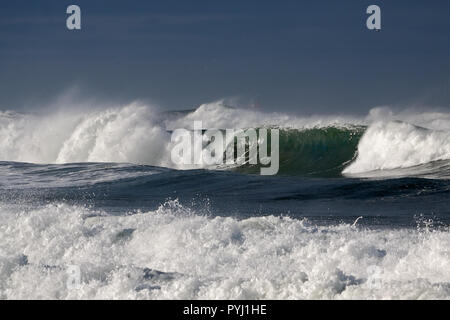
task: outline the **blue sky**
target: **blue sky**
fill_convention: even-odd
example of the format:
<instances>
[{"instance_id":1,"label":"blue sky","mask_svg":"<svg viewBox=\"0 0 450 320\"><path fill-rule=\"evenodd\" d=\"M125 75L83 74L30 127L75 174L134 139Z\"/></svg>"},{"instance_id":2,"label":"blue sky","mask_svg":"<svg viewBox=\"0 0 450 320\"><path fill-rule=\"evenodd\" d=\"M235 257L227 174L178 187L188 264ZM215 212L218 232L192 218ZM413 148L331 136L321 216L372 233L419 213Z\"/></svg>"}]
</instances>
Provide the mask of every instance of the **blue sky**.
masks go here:
<instances>
[{"instance_id":1,"label":"blue sky","mask_svg":"<svg viewBox=\"0 0 450 320\"><path fill-rule=\"evenodd\" d=\"M122 102L138 99L152 101L167 109L183 109L221 98L228 98L243 106L253 103L266 110L287 110L298 114L325 113L366 113L372 106L387 105L403 107L450 107L450 1L337 1L333 0L301 1L210 1L109 1L19 0L0 3L0 109L30 109L47 103L64 92L76 88L80 97ZM381 6L382 29L379 33L366 29L366 9L371 3ZM66 30L66 7L71 4L80 5L82 13L82 31Z\"/></svg>"}]
</instances>

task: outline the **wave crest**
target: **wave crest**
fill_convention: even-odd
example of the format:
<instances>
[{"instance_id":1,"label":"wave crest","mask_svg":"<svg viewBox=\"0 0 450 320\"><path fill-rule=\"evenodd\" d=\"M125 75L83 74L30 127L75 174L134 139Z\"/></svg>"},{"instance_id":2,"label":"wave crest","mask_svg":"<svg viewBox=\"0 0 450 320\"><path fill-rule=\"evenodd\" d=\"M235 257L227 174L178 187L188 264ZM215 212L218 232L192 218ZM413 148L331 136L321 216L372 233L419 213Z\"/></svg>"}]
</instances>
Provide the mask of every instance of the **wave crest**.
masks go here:
<instances>
[{"instance_id":1,"label":"wave crest","mask_svg":"<svg viewBox=\"0 0 450 320\"><path fill-rule=\"evenodd\" d=\"M450 159L450 132L428 129L416 126L408 123L395 121L388 122L377 122L369 127L361 139L358 146L358 154L355 161L346 168L343 172L345 174L356 174L378 170L385 170L412 167L436 161Z\"/></svg>"},{"instance_id":2,"label":"wave crest","mask_svg":"<svg viewBox=\"0 0 450 320\"><path fill-rule=\"evenodd\" d=\"M38 163L100 162L120 162L143 163L158 166L169 166L168 150L170 138L170 134L159 123L158 115L151 108L133 103L127 106L98 111L57 113L45 116L39 116L27 114L16 114L9 112L0 114L0 138L2 142L0 149L0 159L6 161L14 161Z\"/></svg>"},{"instance_id":3,"label":"wave crest","mask_svg":"<svg viewBox=\"0 0 450 320\"><path fill-rule=\"evenodd\" d=\"M87 112L73 111L58 112L47 115L19 114L9 111L0 113L0 160L39 163L108 162L142 164L179 169L193 169L192 165L175 165L169 158L172 148L170 131L179 128L192 129L194 121L202 121L203 128L232 129L258 128L270 126L280 128L280 174L320 175L363 174L375 171L408 168L450 158L450 115L436 112L418 113L395 113L386 108L373 108L367 117L324 116L297 117L279 113L266 113L252 109L238 109L225 106L222 100L214 103L205 104L194 110L161 113L145 105L134 103L125 106ZM237 170L250 173L256 172L255 167L246 166ZM413 170L406 175L415 175ZM344 168L354 158L354 162ZM368 129L361 138L367 125Z\"/></svg>"}]
</instances>

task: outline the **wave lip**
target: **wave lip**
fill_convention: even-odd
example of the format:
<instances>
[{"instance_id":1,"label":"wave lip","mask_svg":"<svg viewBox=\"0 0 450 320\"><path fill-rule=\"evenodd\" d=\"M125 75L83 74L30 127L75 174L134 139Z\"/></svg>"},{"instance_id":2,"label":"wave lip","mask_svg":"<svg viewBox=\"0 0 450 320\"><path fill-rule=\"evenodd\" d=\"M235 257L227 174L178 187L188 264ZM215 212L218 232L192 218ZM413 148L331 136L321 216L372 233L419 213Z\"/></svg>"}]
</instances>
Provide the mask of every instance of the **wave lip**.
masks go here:
<instances>
[{"instance_id":1,"label":"wave lip","mask_svg":"<svg viewBox=\"0 0 450 320\"><path fill-rule=\"evenodd\" d=\"M375 108L367 117L323 116L296 117L280 113L266 113L252 109L239 109L225 106L222 101L202 105L194 110L159 113L150 107L138 103L87 112L74 110L49 114L22 114L0 111L0 161L13 161L46 164L88 162L131 163L178 169L199 169L207 166L176 165L171 160L170 154L173 147L170 131L179 128L192 129L193 121L202 121L205 129L239 129L272 127L280 129L280 174L328 177L333 176L364 175L369 172L412 168L439 161L450 161L450 115L442 113L398 114ZM254 167L246 166L235 169L245 173L257 173ZM407 176L416 175L412 169L404 172ZM207 169L222 169L224 166L212 167ZM392 119L401 119L408 122L399 122Z\"/></svg>"},{"instance_id":2,"label":"wave lip","mask_svg":"<svg viewBox=\"0 0 450 320\"><path fill-rule=\"evenodd\" d=\"M351 159L355 150L348 151L349 143L355 125L346 125L348 119L341 117L319 117L299 118L277 113L270 114L257 111L227 107L220 102L202 105L194 111L159 113L149 107L137 103L133 103L125 106L87 112L75 111L40 115L0 112L0 161L11 161L43 164L93 162L128 163L183 169L193 169L192 165L177 165L171 161L170 155L173 145L169 131L179 128L192 129L193 122L201 119L206 129L238 129L270 127L280 128L282 132L281 151L285 158L283 171L289 174L300 174L332 169ZM341 155L336 161L327 155L327 150L333 150ZM354 148L356 139L352 139L350 150ZM314 168L319 158L319 168ZM340 142L342 142L342 150L338 150ZM213 166L207 169L221 169Z\"/></svg>"},{"instance_id":3,"label":"wave lip","mask_svg":"<svg viewBox=\"0 0 450 320\"><path fill-rule=\"evenodd\" d=\"M201 121L205 129L211 128L222 129L230 128L237 129L254 128L272 126L287 129L306 129L323 128L335 126L341 127L354 126L366 125L366 121L360 118L341 115L316 115L301 117L277 112L267 113L260 110L235 108L224 105L223 101L218 101L212 103L204 104L200 106L195 110L175 119L168 119L164 121L165 125L168 130L172 130L180 128L192 129L194 121Z\"/></svg>"},{"instance_id":4,"label":"wave lip","mask_svg":"<svg viewBox=\"0 0 450 320\"><path fill-rule=\"evenodd\" d=\"M391 121L389 122L378 122L371 125L360 140L355 161L343 170L343 174L358 174L380 170L387 170L409 168L433 162L450 159L450 132L446 131L433 130L420 127L408 123L397 121Z\"/></svg>"}]
</instances>

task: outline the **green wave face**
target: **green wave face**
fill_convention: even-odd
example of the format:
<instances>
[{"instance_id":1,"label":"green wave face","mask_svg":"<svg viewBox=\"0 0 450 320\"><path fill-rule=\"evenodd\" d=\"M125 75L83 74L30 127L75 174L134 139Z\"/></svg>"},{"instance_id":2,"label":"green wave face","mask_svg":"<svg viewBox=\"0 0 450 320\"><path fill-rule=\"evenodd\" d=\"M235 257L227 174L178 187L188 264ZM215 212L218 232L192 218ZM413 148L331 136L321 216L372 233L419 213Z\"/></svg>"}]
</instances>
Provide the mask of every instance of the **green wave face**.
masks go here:
<instances>
[{"instance_id":1,"label":"green wave face","mask_svg":"<svg viewBox=\"0 0 450 320\"><path fill-rule=\"evenodd\" d=\"M294 129L284 129L280 130L279 141L280 151L280 164L278 175L297 175L317 177L339 177L344 167L355 157L357 149L358 143L366 128L362 126L356 126L349 128L331 127L302 130ZM259 174L260 165L246 165L235 168L236 171L244 173Z\"/></svg>"}]
</instances>

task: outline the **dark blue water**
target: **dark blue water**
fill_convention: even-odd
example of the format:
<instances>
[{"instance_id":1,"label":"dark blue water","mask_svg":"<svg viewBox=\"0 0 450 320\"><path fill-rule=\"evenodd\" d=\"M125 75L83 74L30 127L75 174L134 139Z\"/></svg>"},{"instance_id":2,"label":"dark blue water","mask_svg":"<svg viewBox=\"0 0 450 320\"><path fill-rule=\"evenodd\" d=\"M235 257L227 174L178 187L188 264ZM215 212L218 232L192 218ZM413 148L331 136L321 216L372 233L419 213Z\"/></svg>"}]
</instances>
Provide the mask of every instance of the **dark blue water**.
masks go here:
<instances>
[{"instance_id":1,"label":"dark blue water","mask_svg":"<svg viewBox=\"0 0 450 320\"><path fill-rule=\"evenodd\" d=\"M414 177L390 178L314 178L298 176L264 176L226 171L188 170L177 170L138 165L89 163L58 165L44 165L4 162L0 164L1 198L2 203L13 203L31 206L48 203L64 203L89 206L104 209L111 214L122 214L138 210L145 211L154 210L168 200L176 199L183 205L210 216L230 216L240 218L268 215L281 215L296 218L307 218L318 223L351 223L359 217L363 217L358 223L369 226L394 227L415 227L420 220L431 219L437 225L450 225L450 181L446 179L434 179Z\"/></svg>"}]
</instances>

